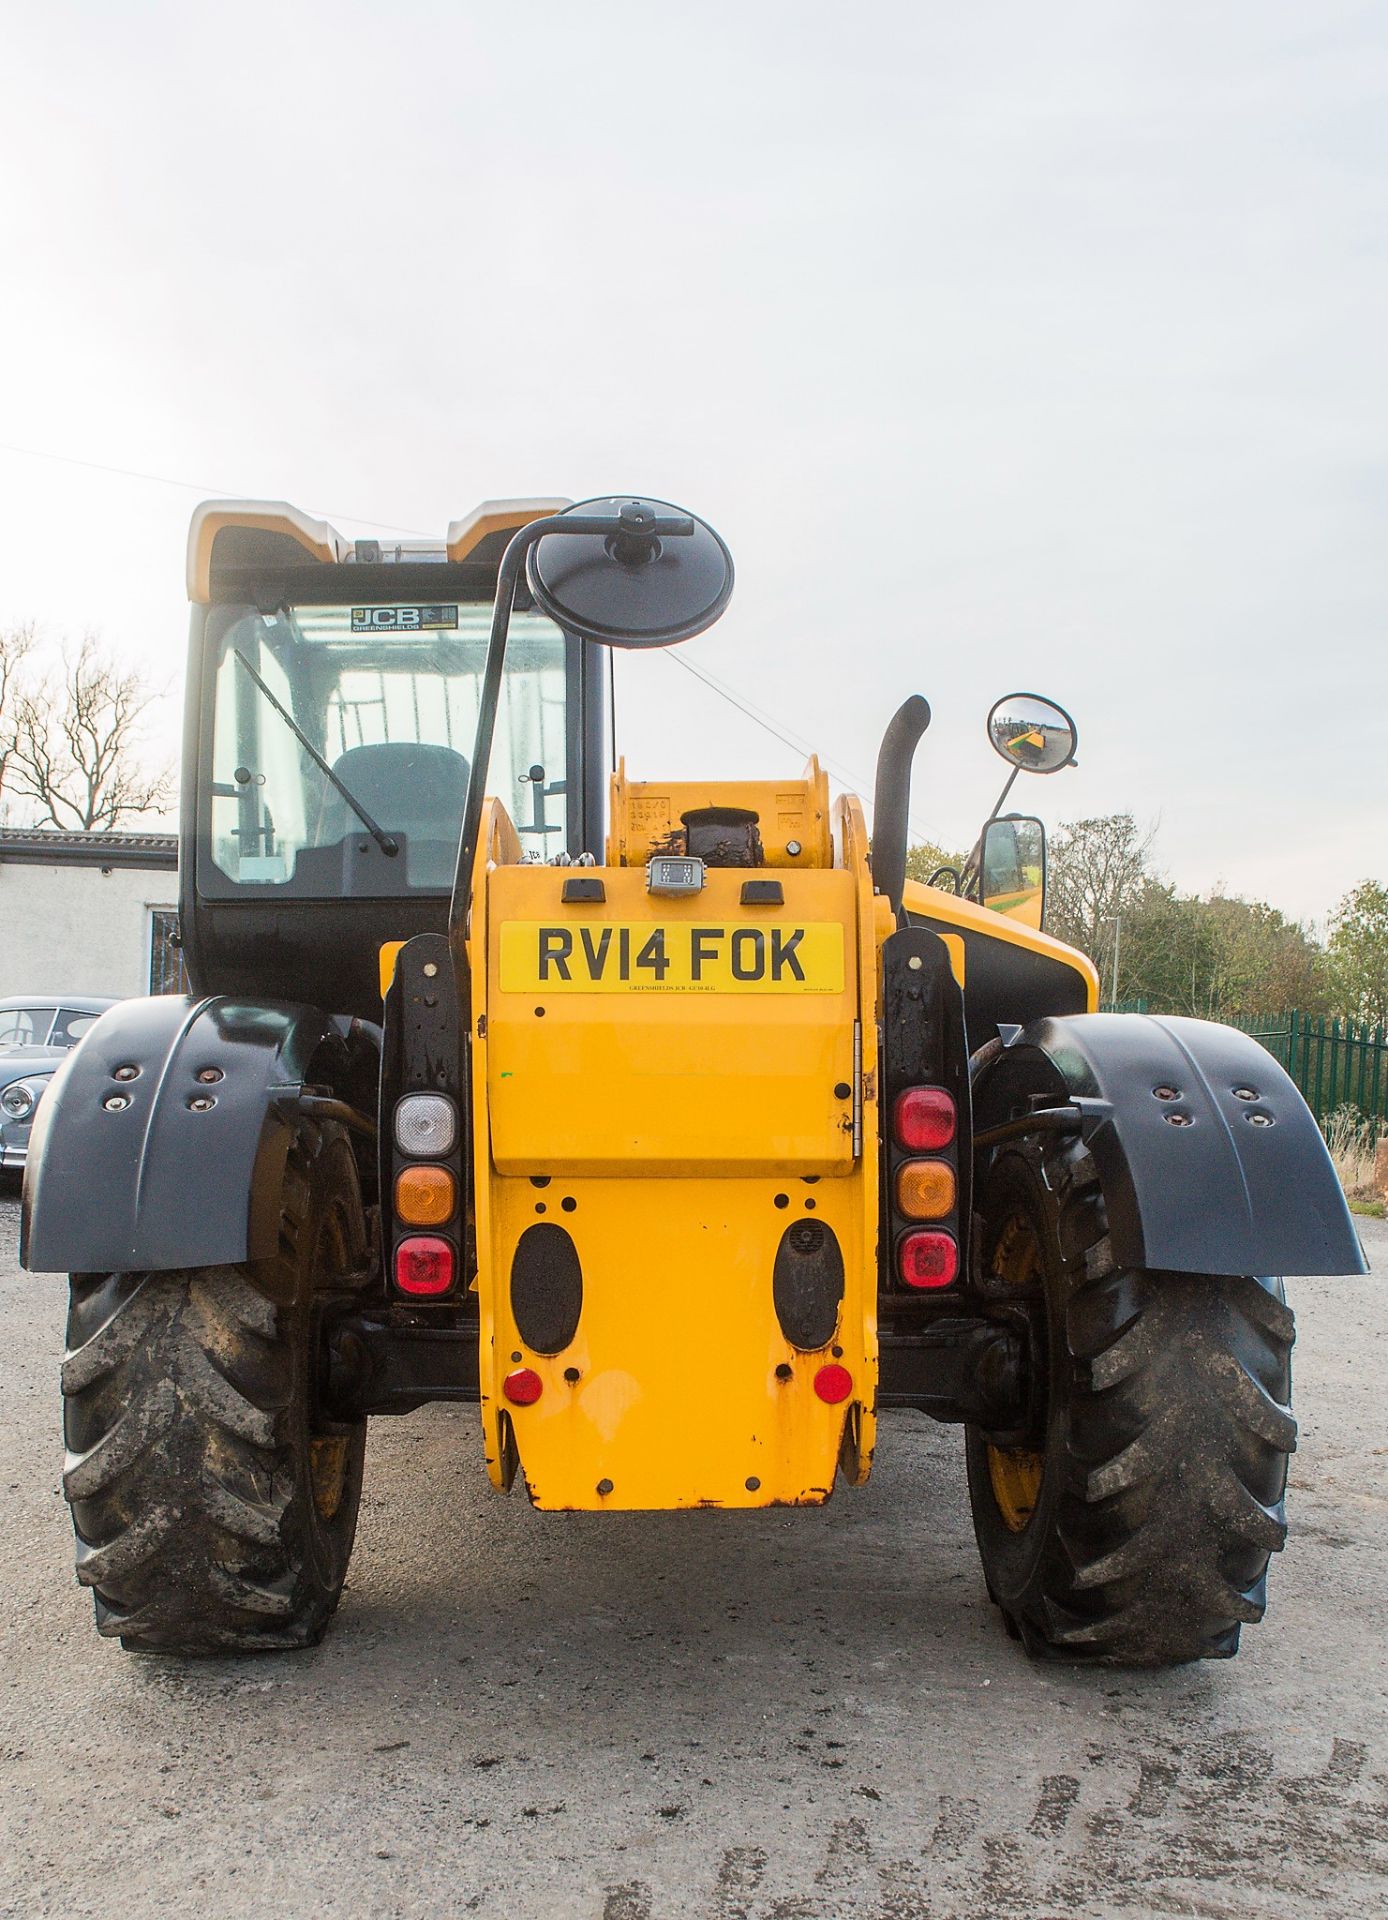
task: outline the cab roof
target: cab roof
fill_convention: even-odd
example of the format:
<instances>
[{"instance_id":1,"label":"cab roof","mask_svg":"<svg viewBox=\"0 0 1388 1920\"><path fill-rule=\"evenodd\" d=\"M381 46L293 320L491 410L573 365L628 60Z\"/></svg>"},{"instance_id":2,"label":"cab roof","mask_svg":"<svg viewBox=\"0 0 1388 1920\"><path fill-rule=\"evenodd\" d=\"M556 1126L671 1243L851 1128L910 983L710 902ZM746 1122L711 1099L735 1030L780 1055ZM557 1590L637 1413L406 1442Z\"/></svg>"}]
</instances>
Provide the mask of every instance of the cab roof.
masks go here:
<instances>
[{"instance_id":1,"label":"cab roof","mask_svg":"<svg viewBox=\"0 0 1388 1920\"><path fill-rule=\"evenodd\" d=\"M300 565L307 560L329 565L367 564L382 561L435 561L453 563L498 558L507 538L521 526L572 504L562 497L485 500L464 517L450 522L442 541L397 538L350 540L325 520L314 518L285 501L209 500L195 508L190 525L187 554L187 593L193 604L208 605L213 599L213 568Z\"/></svg>"}]
</instances>

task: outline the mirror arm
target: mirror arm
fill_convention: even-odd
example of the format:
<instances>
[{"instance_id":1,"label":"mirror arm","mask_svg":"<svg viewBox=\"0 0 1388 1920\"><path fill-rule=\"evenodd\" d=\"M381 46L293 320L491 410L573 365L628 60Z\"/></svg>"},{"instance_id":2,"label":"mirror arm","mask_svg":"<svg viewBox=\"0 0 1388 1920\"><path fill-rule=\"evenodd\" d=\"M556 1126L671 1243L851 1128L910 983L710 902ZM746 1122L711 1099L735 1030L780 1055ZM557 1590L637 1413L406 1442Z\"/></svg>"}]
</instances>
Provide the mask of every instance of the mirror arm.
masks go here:
<instances>
[{"instance_id":1,"label":"mirror arm","mask_svg":"<svg viewBox=\"0 0 1388 1920\"><path fill-rule=\"evenodd\" d=\"M515 595L529 549L547 534L556 533L629 538L618 515L580 515L570 512L538 518L517 530L508 543L498 568L496 595L483 679L448 921L448 932L461 998L467 987L464 951L472 881L487 775L503 678L504 661ZM694 521L685 515L656 518L642 528L640 538L692 536Z\"/></svg>"},{"instance_id":2,"label":"mirror arm","mask_svg":"<svg viewBox=\"0 0 1388 1920\"><path fill-rule=\"evenodd\" d=\"M526 554L534 540L565 525L561 515L551 515L523 526L510 538L499 565L494 610L483 677L447 928L462 991L464 980L463 950L488 766L498 710L511 613Z\"/></svg>"},{"instance_id":3,"label":"mirror arm","mask_svg":"<svg viewBox=\"0 0 1388 1920\"><path fill-rule=\"evenodd\" d=\"M1001 792L984 824L985 828L990 821L998 817L1010 793L1012 787L1022 769L1019 765L1012 768Z\"/></svg>"},{"instance_id":4,"label":"mirror arm","mask_svg":"<svg viewBox=\"0 0 1388 1920\"><path fill-rule=\"evenodd\" d=\"M982 904L982 851L984 838L989 824L1000 816L1003 807L1022 768L1015 765L1011 770L999 795L983 824L974 846L965 858L959 891L963 897L974 899L978 904Z\"/></svg>"}]
</instances>

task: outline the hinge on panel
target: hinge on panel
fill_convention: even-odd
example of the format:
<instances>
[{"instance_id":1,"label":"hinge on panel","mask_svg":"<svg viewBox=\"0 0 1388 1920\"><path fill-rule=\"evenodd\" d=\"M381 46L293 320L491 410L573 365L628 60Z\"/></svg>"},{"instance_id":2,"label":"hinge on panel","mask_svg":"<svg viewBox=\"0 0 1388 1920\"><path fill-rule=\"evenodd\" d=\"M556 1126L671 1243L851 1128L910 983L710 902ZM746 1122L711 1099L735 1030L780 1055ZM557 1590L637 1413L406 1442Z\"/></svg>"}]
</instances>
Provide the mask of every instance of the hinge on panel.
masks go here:
<instances>
[{"instance_id":1,"label":"hinge on panel","mask_svg":"<svg viewBox=\"0 0 1388 1920\"><path fill-rule=\"evenodd\" d=\"M852 1123L853 1155L855 1160L861 1157L863 1141L863 1077L862 1054L862 1028L860 1020L855 1019L853 1029L853 1059L852 1082L853 1092Z\"/></svg>"}]
</instances>

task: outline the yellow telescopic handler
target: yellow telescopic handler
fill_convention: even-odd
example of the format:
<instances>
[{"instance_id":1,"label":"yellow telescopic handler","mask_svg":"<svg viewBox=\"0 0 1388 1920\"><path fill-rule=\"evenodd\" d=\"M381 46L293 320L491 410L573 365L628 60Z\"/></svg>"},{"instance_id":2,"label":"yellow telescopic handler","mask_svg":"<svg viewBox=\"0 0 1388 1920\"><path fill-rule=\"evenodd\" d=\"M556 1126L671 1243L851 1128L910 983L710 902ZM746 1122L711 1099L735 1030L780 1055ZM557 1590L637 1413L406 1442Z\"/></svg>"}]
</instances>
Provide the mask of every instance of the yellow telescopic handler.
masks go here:
<instances>
[{"instance_id":1,"label":"yellow telescopic handler","mask_svg":"<svg viewBox=\"0 0 1388 1920\"><path fill-rule=\"evenodd\" d=\"M1242 1033L1192 1020L1102 1015L1091 961L1042 932L1046 855L1039 821L1000 811L1016 778L1073 762L1075 726L1055 703L1025 692L998 701L987 730L1010 775L966 868L905 883L910 766L930 709L913 695L887 725L870 839L858 799L832 800L818 762L779 782L608 779L606 650L676 645L716 621L732 593L732 559L709 525L658 500L487 502L434 545L355 541L281 503L208 502L193 516L180 931L194 992L114 1006L59 1072L33 1130L23 1207L25 1264L72 1274L64 1392L67 1496L99 1630L141 1650L302 1648L321 1637L342 1591L361 1492L367 1420L442 1400L475 1402L487 1474L547 1511L803 1506L869 1478L882 1411L909 1406L962 1427L985 1584L1007 1627L1034 1655L1152 1665L1229 1655L1264 1610L1268 1557L1283 1544L1293 1322L1277 1275L1362 1272L1364 1261L1317 1125L1281 1067Z\"/></svg>"}]
</instances>

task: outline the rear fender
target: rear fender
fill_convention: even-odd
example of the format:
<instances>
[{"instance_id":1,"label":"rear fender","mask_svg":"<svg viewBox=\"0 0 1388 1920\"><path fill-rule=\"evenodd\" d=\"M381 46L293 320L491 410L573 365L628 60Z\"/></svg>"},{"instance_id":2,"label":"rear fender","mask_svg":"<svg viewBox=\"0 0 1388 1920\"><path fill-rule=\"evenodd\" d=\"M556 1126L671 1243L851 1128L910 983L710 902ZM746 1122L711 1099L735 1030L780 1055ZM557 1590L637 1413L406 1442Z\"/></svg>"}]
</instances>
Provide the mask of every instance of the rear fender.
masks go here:
<instances>
[{"instance_id":1,"label":"rear fender","mask_svg":"<svg viewBox=\"0 0 1388 1920\"><path fill-rule=\"evenodd\" d=\"M121 1003L103 1015L60 1069L39 1109L30 1143L21 1232L21 1261L34 1271L156 1270L229 1264L268 1257L276 1248L285 1160L306 1085L329 1086L344 1072L352 1023L304 1005L168 995Z\"/></svg>"},{"instance_id":2,"label":"rear fender","mask_svg":"<svg viewBox=\"0 0 1388 1920\"><path fill-rule=\"evenodd\" d=\"M1186 1018L1093 1014L1037 1020L982 1063L973 1091L975 1128L980 1134L1049 1102L1074 1104L1104 1193L1114 1258L1123 1267L1231 1275L1347 1275L1368 1270L1345 1198L1315 1119L1288 1074L1254 1039L1229 1027Z\"/></svg>"}]
</instances>

